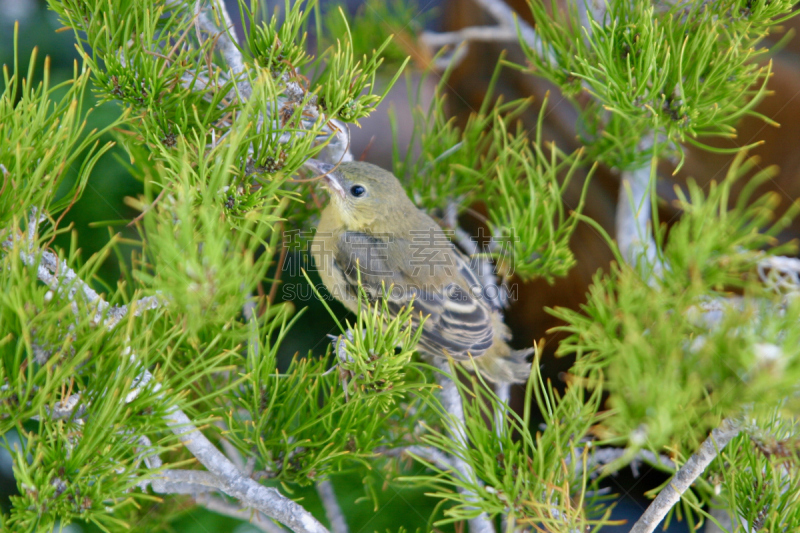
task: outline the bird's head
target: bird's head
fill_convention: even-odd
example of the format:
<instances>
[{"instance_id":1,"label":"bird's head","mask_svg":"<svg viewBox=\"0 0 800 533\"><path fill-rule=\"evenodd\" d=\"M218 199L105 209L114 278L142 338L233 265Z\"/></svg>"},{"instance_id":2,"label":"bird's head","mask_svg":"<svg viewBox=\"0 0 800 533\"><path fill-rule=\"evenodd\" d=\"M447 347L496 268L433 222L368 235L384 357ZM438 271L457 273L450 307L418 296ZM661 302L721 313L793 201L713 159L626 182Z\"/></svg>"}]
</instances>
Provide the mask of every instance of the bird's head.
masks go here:
<instances>
[{"instance_id":1,"label":"bird's head","mask_svg":"<svg viewBox=\"0 0 800 533\"><path fill-rule=\"evenodd\" d=\"M381 221L395 219L392 215L414 207L399 181L392 173L372 164L361 162L346 162L335 166L311 159L304 164L318 174L323 175L323 183L330 193L331 199L330 208L336 210L346 230L363 231L375 228Z\"/></svg>"}]
</instances>

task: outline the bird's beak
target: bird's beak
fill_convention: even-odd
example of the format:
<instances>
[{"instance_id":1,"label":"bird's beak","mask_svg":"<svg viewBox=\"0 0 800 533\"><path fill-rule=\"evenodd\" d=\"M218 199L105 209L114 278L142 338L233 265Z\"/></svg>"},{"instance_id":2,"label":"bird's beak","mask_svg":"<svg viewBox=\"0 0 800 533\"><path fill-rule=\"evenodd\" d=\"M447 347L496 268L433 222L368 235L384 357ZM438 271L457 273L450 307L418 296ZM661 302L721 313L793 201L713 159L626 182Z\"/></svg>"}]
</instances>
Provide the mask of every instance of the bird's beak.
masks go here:
<instances>
[{"instance_id":1,"label":"bird's beak","mask_svg":"<svg viewBox=\"0 0 800 533\"><path fill-rule=\"evenodd\" d=\"M308 159L304 164L305 167L310 169L317 174L322 176L325 184L329 191L338 195L343 199L345 198L345 190L340 180L340 176L336 172L332 172L336 166L312 159Z\"/></svg>"}]
</instances>

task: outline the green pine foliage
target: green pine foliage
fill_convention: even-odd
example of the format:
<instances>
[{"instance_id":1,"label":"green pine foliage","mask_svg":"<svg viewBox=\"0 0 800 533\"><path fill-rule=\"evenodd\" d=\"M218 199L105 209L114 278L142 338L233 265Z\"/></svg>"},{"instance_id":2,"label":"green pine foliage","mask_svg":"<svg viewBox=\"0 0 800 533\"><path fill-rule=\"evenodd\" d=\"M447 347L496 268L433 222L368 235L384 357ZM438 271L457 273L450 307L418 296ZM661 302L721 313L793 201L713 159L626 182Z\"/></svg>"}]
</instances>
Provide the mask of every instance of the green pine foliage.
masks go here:
<instances>
[{"instance_id":1,"label":"green pine foliage","mask_svg":"<svg viewBox=\"0 0 800 533\"><path fill-rule=\"evenodd\" d=\"M62 211L85 186L95 164L111 146L98 147L97 140L103 132L93 131L81 138L85 125L85 113L82 108L85 92L88 86L90 72L75 65L73 79L51 88L49 74L46 66L42 81L34 86L35 52L30 61L26 77L16 61L11 72L6 64L3 69L4 90L0 96L0 134L3 141L0 150L2 182L0 198L0 225L9 225L13 218L45 203L50 206L49 211L54 214ZM67 169L74 165L80 166L78 177L70 190L60 198L54 197ZM57 102L56 95L63 92ZM112 123L107 129L116 126Z\"/></svg>"},{"instance_id":2,"label":"green pine foliage","mask_svg":"<svg viewBox=\"0 0 800 533\"><path fill-rule=\"evenodd\" d=\"M663 156L676 149L682 157L679 143L688 142L709 148L698 138L705 136L735 136L735 124L743 115L756 113L752 109L764 95L771 64L761 61L769 49L758 45L770 31L770 27L792 16L792 1L728 0L717 2L608 2L608 9L603 20L593 20L588 29L568 21L577 19L577 8L574 4L569 15L540 0L533 0L530 4L535 20L552 22L538 24L536 28L542 38L541 46L524 46L532 71L555 82L573 99L586 90L593 98L590 105L580 109L585 134L582 140L592 158L621 169L636 168L654 156ZM640 140L650 133L669 141L647 150L637 150Z\"/></svg>"},{"instance_id":3,"label":"green pine foliage","mask_svg":"<svg viewBox=\"0 0 800 533\"><path fill-rule=\"evenodd\" d=\"M796 421L788 420L777 410L754 419L748 434L738 437L712 465L709 482L720 495L720 500L730 509L736 510L744 525L751 530L780 531L790 531L800 527L800 513L797 507L798 486L795 481L798 475L796 453ZM743 465L741 469L726 468L726 464Z\"/></svg>"},{"instance_id":4,"label":"green pine foliage","mask_svg":"<svg viewBox=\"0 0 800 533\"><path fill-rule=\"evenodd\" d=\"M257 455L257 470L263 470L265 478L304 485L325 477L328 473L370 465L378 447L396 448L408 441L424 413L419 404L432 398L433 388L426 381L426 372L410 360L421 331L412 334L409 309L389 321L384 304L369 305L363 302L365 308L351 329L350 338L343 331L336 348L340 366L330 369L329 359L295 358L286 372L277 372L277 350L284 337L291 334L290 307L285 304L266 313L271 319L269 332L260 332L253 346L248 347L243 384L234 395L233 407L226 407L221 414L231 429L224 435L245 453Z\"/></svg>"},{"instance_id":5,"label":"green pine foliage","mask_svg":"<svg viewBox=\"0 0 800 533\"><path fill-rule=\"evenodd\" d=\"M797 204L778 222L771 221L776 198L771 194L752 201L746 189L733 208L728 208L732 184L753 165L739 156L721 184L712 183L706 192L690 182L688 195L681 195L682 218L660 239L666 242L662 257L665 268L655 281L651 272L641 272L632 267L614 265L609 273L597 275L581 312L557 308L553 313L568 324L558 329L570 334L559 346L560 355L574 354L577 358L573 371L591 387L601 386L610 395L608 405L613 415L603 423L610 437L623 437L637 446L646 444L657 449L678 437L694 444L697 438L718 425L722 418L735 415L748 405L771 406L794 393L800 359L792 344L793 326L800 318L798 306L764 285L756 274L756 263L767 254L783 252L787 247L766 248L797 210ZM769 345L782 353L774 364L760 355ZM769 168L751 179L749 190L771 174Z\"/></svg>"},{"instance_id":6,"label":"green pine foliage","mask_svg":"<svg viewBox=\"0 0 800 533\"><path fill-rule=\"evenodd\" d=\"M352 39L352 44L357 56L364 55L383 47L382 57L389 64L398 65L406 62L412 50L416 49L416 35L422 31L426 20L430 18L432 11L425 11L417 1L390 0L386 1L374 0L367 0L358 9L354 17L336 3L328 3L321 18L324 29L321 33L325 44L332 45L338 36L349 34ZM393 38L386 44L388 37Z\"/></svg>"},{"instance_id":7,"label":"green pine foliage","mask_svg":"<svg viewBox=\"0 0 800 533\"><path fill-rule=\"evenodd\" d=\"M435 213L445 213L452 205L461 210L478 200L486 204L493 243L481 255L492 259L507 274L513 273L526 280L540 277L550 281L555 277L564 276L575 263L568 244L583 206L583 196L573 212L567 213L561 198L574 174L582 165L582 150L566 155L554 145L544 146L541 131L544 114L540 114L533 140L517 119L531 104L530 98L507 102L494 98L494 88L504 66L501 60L495 70L481 108L471 114L463 129L455 124L455 119L447 117L445 93L450 71L443 74L428 109L413 105L414 127L411 143L404 155L394 146L394 173L405 180L409 194L420 207ZM417 142L420 150L415 154Z\"/></svg>"},{"instance_id":8,"label":"green pine foliage","mask_svg":"<svg viewBox=\"0 0 800 533\"><path fill-rule=\"evenodd\" d=\"M551 531L584 531L608 522L608 514L597 499L595 482L589 478L586 462L590 452L581 445L596 418L601 398L600 390L587 393L580 387L570 387L564 395L560 395L541 377L537 356L526 392L525 410L522 417L509 410L499 423L487 424L485 420L493 420L496 412L504 410L503 404L486 385L473 379L472 386L458 382L466 413L466 432L468 444L456 442L446 431L433 430L422 440L436 448L451 451L454 457L463 458L472 468L476 477L464 478L425 459L419 459L440 475L435 481L436 492L432 495L456 503L439 525L469 519L482 511L503 516L520 526L531 526ZM532 404L539 407L547 430L534 433L530 431ZM409 481L423 483L431 481L425 477L408 477ZM482 506L475 507L473 495L477 494ZM441 413L446 417L453 417L448 413Z\"/></svg>"},{"instance_id":9,"label":"green pine foliage","mask_svg":"<svg viewBox=\"0 0 800 533\"><path fill-rule=\"evenodd\" d=\"M358 119L367 116L386 95L399 77L408 60L404 61L381 95L374 94L376 74L383 61L381 55L391 42L391 36L387 37L369 57L365 53L360 59L356 56L353 40L344 12L340 9L339 14L345 22L346 33L342 35L342 40L337 39L335 46L329 48L324 57L327 64L324 72L317 81L321 89L320 98L326 111L346 121L357 123Z\"/></svg>"}]
</instances>

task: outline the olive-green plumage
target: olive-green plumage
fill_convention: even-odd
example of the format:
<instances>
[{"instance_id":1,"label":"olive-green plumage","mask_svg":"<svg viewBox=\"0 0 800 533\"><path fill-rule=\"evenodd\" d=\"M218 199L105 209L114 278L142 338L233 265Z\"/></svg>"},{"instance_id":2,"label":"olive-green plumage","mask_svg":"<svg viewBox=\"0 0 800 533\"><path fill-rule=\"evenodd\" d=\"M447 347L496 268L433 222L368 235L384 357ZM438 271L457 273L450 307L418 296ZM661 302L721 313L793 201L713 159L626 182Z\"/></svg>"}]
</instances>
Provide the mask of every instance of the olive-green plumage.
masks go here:
<instances>
[{"instance_id":1,"label":"olive-green plumage","mask_svg":"<svg viewBox=\"0 0 800 533\"><path fill-rule=\"evenodd\" d=\"M437 223L413 204L395 176L391 173L371 164L360 162L343 163L336 167L311 160L306 164L323 176L332 200L323 211L312 246L312 253L321 278L332 295L355 312L358 304L357 289L359 280L371 299L386 297L391 312L396 313L401 307L413 305L416 324L420 315L426 316L418 349L423 355L435 357L449 356L471 368L471 357L484 376L495 382L525 382L531 368L524 358L532 350L514 351L507 344L510 333L501 316L482 296L482 288L464 256L454 247Z\"/></svg>"}]
</instances>

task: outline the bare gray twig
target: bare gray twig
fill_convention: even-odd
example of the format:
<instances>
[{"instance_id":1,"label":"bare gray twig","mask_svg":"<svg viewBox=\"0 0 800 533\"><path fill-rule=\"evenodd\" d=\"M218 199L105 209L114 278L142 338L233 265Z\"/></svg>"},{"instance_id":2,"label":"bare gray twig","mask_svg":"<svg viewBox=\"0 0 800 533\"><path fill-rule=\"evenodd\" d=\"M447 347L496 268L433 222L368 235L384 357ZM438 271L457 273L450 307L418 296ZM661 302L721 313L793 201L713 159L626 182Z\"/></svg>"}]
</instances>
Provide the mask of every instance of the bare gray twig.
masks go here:
<instances>
[{"instance_id":1,"label":"bare gray twig","mask_svg":"<svg viewBox=\"0 0 800 533\"><path fill-rule=\"evenodd\" d=\"M501 312L508 304L508 294L506 286L499 282L491 262L488 257L480 255L477 242L466 232L458 226L457 215L457 206L455 202L450 202L445 209L444 222L453 230L455 239L458 244L470 257L470 267L475 273L483 288L493 287L497 290L485 290L481 292L486 295L490 305L496 312ZM511 387L509 383L497 383L495 390L500 402L500 407L495 410L494 417L495 429L498 437L503 433L510 397ZM455 459L454 464L457 472L462 473ZM463 423L463 408L460 415ZM485 527L481 523L476 528ZM446 394L443 386L442 395Z\"/></svg>"},{"instance_id":2,"label":"bare gray twig","mask_svg":"<svg viewBox=\"0 0 800 533\"><path fill-rule=\"evenodd\" d=\"M540 36L526 21L518 17L516 12L502 0L474 0L476 4L490 14L497 22L497 26L477 26L464 28L453 32L442 33L426 31L421 34L420 39L423 43L432 48L450 45L455 46L472 41L487 42L504 42L517 43L521 37L524 42L550 64L555 64L555 58L546 51ZM458 62L465 56L465 49L461 48L452 57L446 59ZM447 64L438 64L440 68Z\"/></svg>"},{"instance_id":3,"label":"bare gray twig","mask_svg":"<svg viewBox=\"0 0 800 533\"><path fill-rule=\"evenodd\" d=\"M770 288L778 292L796 292L800 291L800 259L796 258L777 256L770 256L758 262L758 273L763 283Z\"/></svg>"},{"instance_id":4,"label":"bare gray twig","mask_svg":"<svg viewBox=\"0 0 800 533\"><path fill-rule=\"evenodd\" d=\"M649 274L651 282L659 278L665 267L657 256L656 244L650 232L652 183L650 177L655 168L648 165L629 172L623 172L620 188L617 210L617 242L623 258L635 268L643 260L653 268ZM714 429L709 437L702 443L700 447L678 471L668 485L662 489L633 527L630 533L651 533L680 499L682 495L703 472L720 450L740 432L739 422L732 419L724 419L720 427ZM641 148L645 150L652 148L654 139L650 136L642 141Z\"/></svg>"},{"instance_id":5,"label":"bare gray twig","mask_svg":"<svg viewBox=\"0 0 800 533\"><path fill-rule=\"evenodd\" d=\"M219 440L222 448L225 454L241 472L247 473L246 467L247 466L240 452L228 439L221 437ZM228 430L227 425L221 421L220 421L215 424L224 432Z\"/></svg>"},{"instance_id":6,"label":"bare gray twig","mask_svg":"<svg viewBox=\"0 0 800 533\"><path fill-rule=\"evenodd\" d=\"M330 524L332 533L348 533L349 530L343 513L335 494L332 483L327 479L316 482L316 490L322 502L327 517Z\"/></svg>"},{"instance_id":7,"label":"bare gray twig","mask_svg":"<svg viewBox=\"0 0 800 533\"><path fill-rule=\"evenodd\" d=\"M606 0L578 0L576 4L582 26L586 29L587 38L591 38L593 30L590 20L598 21L602 21L605 15L607 9Z\"/></svg>"},{"instance_id":8,"label":"bare gray twig","mask_svg":"<svg viewBox=\"0 0 800 533\"><path fill-rule=\"evenodd\" d=\"M81 395L77 393L57 402L49 415L52 420L66 419L68 418L73 420L82 418L86 411L86 404L78 405L81 399Z\"/></svg>"},{"instance_id":9,"label":"bare gray twig","mask_svg":"<svg viewBox=\"0 0 800 533\"><path fill-rule=\"evenodd\" d=\"M307 99L307 92L296 80L296 76L285 71L281 76L283 95L278 98L277 105L270 106L259 119L257 129L261 128L265 120L277 118L281 109L303 105L301 124L306 129L319 128L323 134L317 136L320 142L329 141L324 150L318 157L332 163L354 160L350 148L350 132L345 124L331 117L325 117L320 114L315 95ZM254 76L245 63L239 47L238 39L223 0L194 0L195 23L198 30L198 39L202 41L201 30L216 40L215 47L220 51L234 78L239 98L245 102L253 95L250 80ZM211 72L206 75L198 73L194 76L184 76L181 81L186 88L199 82L202 88L207 89L211 84ZM291 138L291 134L284 134L278 140L284 144ZM234 96L229 94L226 98L230 99Z\"/></svg>"},{"instance_id":10,"label":"bare gray twig","mask_svg":"<svg viewBox=\"0 0 800 533\"><path fill-rule=\"evenodd\" d=\"M224 2L220 0L210 0L208 7L205 0L196 0L194 8L196 24L204 31L218 38L216 45L232 72L240 95L246 101L252 93L252 88L245 72L246 68L239 47L237 36ZM222 24L221 29L218 22Z\"/></svg>"},{"instance_id":11,"label":"bare gray twig","mask_svg":"<svg viewBox=\"0 0 800 533\"><path fill-rule=\"evenodd\" d=\"M405 454L413 457L415 456L420 459L429 463L434 467L444 472L449 471L460 477L459 472L450 457L439 450L430 447L414 445L404 447L379 450L381 454L392 457L399 457Z\"/></svg>"},{"instance_id":12,"label":"bare gray twig","mask_svg":"<svg viewBox=\"0 0 800 533\"><path fill-rule=\"evenodd\" d=\"M144 311L157 308L163 303L157 296L150 296L142 298L129 305L112 306L105 301L99 294L80 278L74 270L69 267L66 261L60 260L54 253L33 247L33 241L29 241L26 252L26 246L20 246L19 253L23 263L29 266L37 266L37 277L56 293L64 297L71 302L75 302L76 296L80 293L86 302L94 304L94 312L92 318L94 324L102 324L111 331L133 308L133 316L140 316ZM3 247L9 250L14 248L14 241L7 240L3 242Z\"/></svg>"},{"instance_id":13,"label":"bare gray twig","mask_svg":"<svg viewBox=\"0 0 800 533\"><path fill-rule=\"evenodd\" d=\"M195 470L163 470L154 474L145 484L149 484L152 488L154 492L162 494L195 494L211 492L216 492L220 490L221 482L218 477L205 471Z\"/></svg>"},{"instance_id":14,"label":"bare gray twig","mask_svg":"<svg viewBox=\"0 0 800 533\"><path fill-rule=\"evenodd\" d=\"M279 521L295 531L313 533L327 533L327 529L299 504L285 497L273 488L268 488L247 477L196 428L179 407L172 405L164 416L166 423L186 447L209 472L220 479L219 490L238 500L243 507L251 507ZM148 370L143 372L149 374Z\"/></svg>"},{"instance_id":15,"label":"bare gray twig","mask_svg":"<svg viewBox=\"0 0 800 533\"><path fill-rule=\"evenodd\" d=\"M437 382L441 388L439 396L445 412L450 414L450 420L448 429L453 439L457 444L466 449L469 445L466 433L466 424L461 395L455 382L449 377L451 370L448 360L440 358L433 358L433 364L443 373L436 373ZM456 471L462 480L476 483L480 482L470 464L460 457L454 456L451 460ZM479 515L469 520L470 533L495 533L493 524L485 512L481 512ZM476 495L468 492L462 491L470 501L477 501Z\"/></svg>"},{"instance_id":16,"label":"bare gray twig","mask_svg":"<svg viewBox=\"0 0 800 533\"><path fill-rule=\"evenodd\" d=\"M654 276L659 277L663 267L658 259L655 242L651 234L650 222L651 218L651 164L622 173L617 206L616 229L617 242L620 252L625 260L633 266L639 265L642 260L646 260L648 264L652 265ZM652 146L652 138L641 141L643 150Z\"/></svg>"},{"instance_id":17,"label":"bare gray twig","mask_svg":"<svg viewBox=\"0 0 800 533\"><path fill-rule=\"evenodd\" d=\"M423 42L428 46L433 48L451 45L457 45L465 41L502 42L517 42L518 38L515 28L511 27L495 26L471 26L454 31L445 33L431 32L424 32L420 37Z\"/></svg>"},{"instance_id":18,"label":"bare gray twig","mask_svg":"<svg viewBox=\"0 0 800 533\"><path fill-rule=\"evenodd\" d=\"M196 503L214 512L227 516L248 521L254 526L266 533L286 533L286 530L261 513L255 512L250 509L243 508L220 497L216 497L209 494L197 494L195 498Z\"/></svg>"},{"instance_id":19,"label":"bare gray twig","mask_svg":"<svg viewBox=\"0 0 800 533\"><path fill-rule=\"evenodd\" d=\"M155 491L159 488L171 493L195 493L201 490L219 490L239 500L242 506L251 507L287 525L295 531L311 533L327 533L326 529L304 508L272 488L268 488L247 477L196 428L182 410L172 404L163 417L170 428L192 454L207 468L209 472L167 470L159 473L162 478L149 480ZM73 301L79 291L90 306L97 310L94 319L96 323L100 323L109 307L108 303L59 258L51 252L45 251L30 252L17 244L22 261L29 266L37 266L37 276L61 296ZM130 404L140 393L146 385L154 379L149 370L143 368L133 384L134 390L126 396L125 401ZM161 465L160 459L148 456L143 458L154 465ZM5 248L14 249L14 242L7 240L2 243ZM65 411L67 417L78 403L77 399ZM122 355L135 358L128 347ZM153 393L159 393L161 386L157 383L152 389Z\"/></svg>"},{"instance_id":20,"label":"bare gray twig","mask_svg":"<svg viewBox=\"0 0 800 533\"><path fill-rule=\"evenodd\" d=\"M497 21L500 26L514 28L519 27L519 33L524 41L533 49L539 51L541 56L553 64L554 58L544 53L544 48L541 38L533 28L524 20L519 18L516 12L507 4L502 0L474 0L477 4L487 12Z\"/></svg>"},{"instance_id":21,"label":"bare gray twig","mask_svg":"<svg viewBox=\"0 0 800 533\"><path fill-rule=\"evenodd\" d=\"M694 453L675 475L666 487L661 490L658 495L631 529L631 533L652 533L665 517L672 507L680 500L681 496L702 473L717 455L740 431L740 422L732 419L725 419L701 445L698 451Z\"/></svg>"},{"instance_id":22,"label":"bare gray twig","mask_svg":"<svg viewBox=\"0 0 800 533\"><path fill-rule=\"evenodd\" d=\"M590 477L599 475L601 468L625 457L629 452L627 448L607 447L590 447L586 456L585 465L583 460L575 462L574 470L578 475L582 472L585 466L588 472ZM676 467L674 462L667 456L663 454L655 454L648 450L639 450L630 462L630 467L634 477L639 477L639 465L644 462L656 465L662 465L667 468L674 470ZM575 448L575 453L573 457L582 457L586 451L586 447ZM571 463L570 457L567 457L567 464Z\"/></svg>"}]
</instances>

